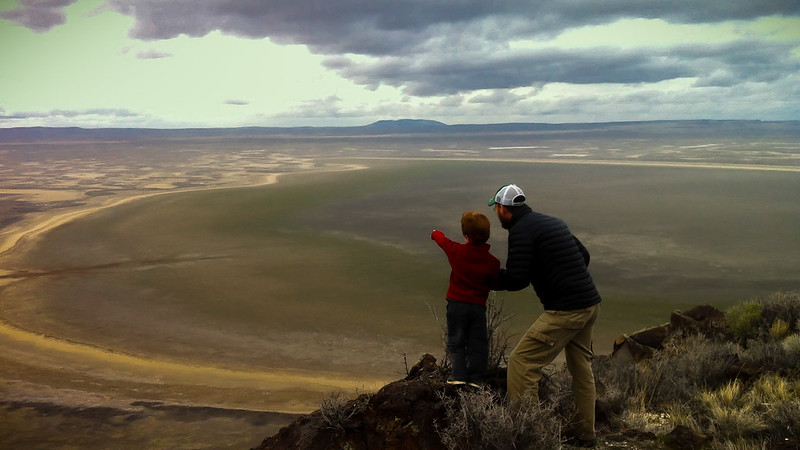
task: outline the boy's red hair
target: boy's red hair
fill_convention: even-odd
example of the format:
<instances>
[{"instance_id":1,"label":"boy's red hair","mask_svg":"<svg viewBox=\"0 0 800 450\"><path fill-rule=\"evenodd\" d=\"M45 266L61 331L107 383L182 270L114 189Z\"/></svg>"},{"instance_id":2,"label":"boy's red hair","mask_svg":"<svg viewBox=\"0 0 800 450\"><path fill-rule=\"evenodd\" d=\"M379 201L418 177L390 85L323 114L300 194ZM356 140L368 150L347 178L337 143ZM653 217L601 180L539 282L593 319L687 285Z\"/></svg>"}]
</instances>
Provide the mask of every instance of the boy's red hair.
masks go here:
<instances>
[{"instance_id":1,"label":"boy's red hair","mask_svg":"<svg viewBox=\"0 0 800 450\"><path fill-rule=\"evenodd\" d=\"M489 240L490 232L490 222L487 216L480 212L474 211L466 211L462 216L461 220L462 232L463 235L469 238L471 243L482 244Z\"/></svg>"}]
</instances>

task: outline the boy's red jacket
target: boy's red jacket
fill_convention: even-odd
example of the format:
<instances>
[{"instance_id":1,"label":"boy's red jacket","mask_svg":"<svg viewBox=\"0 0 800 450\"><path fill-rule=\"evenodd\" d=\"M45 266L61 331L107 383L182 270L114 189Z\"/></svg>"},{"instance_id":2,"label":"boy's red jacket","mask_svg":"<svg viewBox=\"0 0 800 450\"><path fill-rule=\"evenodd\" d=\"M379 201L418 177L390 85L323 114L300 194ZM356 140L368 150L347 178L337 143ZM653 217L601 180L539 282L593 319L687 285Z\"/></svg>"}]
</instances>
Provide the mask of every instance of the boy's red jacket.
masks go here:
<instances>
[{"instance_id":1,"label":"boy's red jacket","mask_svg":"<svg viewBox=\"0 0 800 450\"><path fill-rule=\"evenodd\" d=\"M476 304L485 305L488 297L489 291L497 287L500 265L500 261L489 252L490 245L485 243L481 244L464 244L453 241L448 238L440 230L434 230L431 234L431 238L443 249L448 258L451 268L450 281L446 296L451 300Z\"/></svg>"}]
</instances>

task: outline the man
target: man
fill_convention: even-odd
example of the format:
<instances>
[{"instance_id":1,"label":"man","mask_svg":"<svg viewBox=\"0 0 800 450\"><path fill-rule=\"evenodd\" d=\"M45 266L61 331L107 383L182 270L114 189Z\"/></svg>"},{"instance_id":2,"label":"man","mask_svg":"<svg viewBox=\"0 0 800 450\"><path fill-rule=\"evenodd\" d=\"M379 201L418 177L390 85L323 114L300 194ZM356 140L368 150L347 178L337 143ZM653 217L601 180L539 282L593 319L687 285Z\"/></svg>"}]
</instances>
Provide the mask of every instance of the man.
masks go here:
<instances>
[{"instance_id":1,"label":"man","mask_svg":"<svg viewBox=\"0 0 800 450\"><path fill-rule=\"evenodd\" d=\"M519 291L531 283L545 310L533 324L512 352L509 358L507 379L509 400L513 406L525 395L538 403L538 388L542 368L553 361L561 351L565 351L567 367L573 378L573 388L577 409L574 445L594 446L595 386L591 363L592 357L592 331L599 312L601 298L588 271L589 253L562 220L533 211L526 203L524 192L516 185L510 184L500 188L488 204L494 207L502 227L508 230L508 255L505 269L500 272L499 290Z\"/></svg>"}]
</instances>

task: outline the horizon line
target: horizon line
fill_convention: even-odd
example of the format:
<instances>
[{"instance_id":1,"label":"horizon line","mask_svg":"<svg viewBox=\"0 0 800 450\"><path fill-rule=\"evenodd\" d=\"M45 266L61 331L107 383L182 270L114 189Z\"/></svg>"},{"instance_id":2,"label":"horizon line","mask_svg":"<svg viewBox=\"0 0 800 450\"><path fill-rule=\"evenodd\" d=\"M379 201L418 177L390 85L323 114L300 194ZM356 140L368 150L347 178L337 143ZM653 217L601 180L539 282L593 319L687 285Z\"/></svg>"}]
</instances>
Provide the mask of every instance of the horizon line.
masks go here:
<instances>
[{"instance_id":1,"label":"horizon line","mask_svg":"<svg viewBox=\"0 0 800 450\"><path fill-rule=\"evenodd\" d=\"M44 125L32 126L0 126L0 130L46 129L57 130L154 130L165 131L198 130L233 130L256 129L284 129L288 130L309 129L340 129L388 126L405 124L408 128L423 127L428 128L432 126L439 127L466 127L526 125L553 126L609 125L661 123L676 123L705 122L712 123L735 122L766 123L800 123L798 119L776 120L752 119L673 119L629 120L588 122L498 122L476 123L447 123L432 119L420 119L404 118L402 119L380 119L364 125L306 125L284 126L259 125L190 127L152 127L114 126L90 127L74 125L70 126L48 126Z\"/></svg>"}]
</instances>

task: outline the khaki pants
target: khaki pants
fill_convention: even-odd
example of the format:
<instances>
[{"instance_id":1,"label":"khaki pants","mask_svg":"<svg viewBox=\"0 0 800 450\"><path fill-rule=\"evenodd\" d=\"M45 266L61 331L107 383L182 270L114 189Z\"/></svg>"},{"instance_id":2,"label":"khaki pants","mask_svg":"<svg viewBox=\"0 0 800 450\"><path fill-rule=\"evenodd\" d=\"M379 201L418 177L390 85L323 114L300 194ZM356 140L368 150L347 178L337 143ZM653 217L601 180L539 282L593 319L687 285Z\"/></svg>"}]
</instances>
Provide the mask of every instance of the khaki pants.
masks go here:
<instances>
[{"instance_id":1,"label":"khaki pants","mask_svg":"<svg viewBox=\"0 0 800 450\"><path fill-rule=\"evenodd\" d=\"M512 405L518 402L523 395L528 395L534 401L538 401L538 389L542 368L551 363L564 348L567 367L573 378L572 384L577 408L576 425L576 436L581 439L593 439L595 435L594 425L595 413L595 386L591 363L593 355L592 346L592 338L593 326L599 314L600 303L588 308L568 311L544 311L525 334L510 355L508 366L507 380L509 401Z\"/></svg>"}]
</instances>

